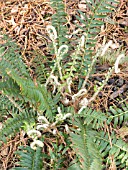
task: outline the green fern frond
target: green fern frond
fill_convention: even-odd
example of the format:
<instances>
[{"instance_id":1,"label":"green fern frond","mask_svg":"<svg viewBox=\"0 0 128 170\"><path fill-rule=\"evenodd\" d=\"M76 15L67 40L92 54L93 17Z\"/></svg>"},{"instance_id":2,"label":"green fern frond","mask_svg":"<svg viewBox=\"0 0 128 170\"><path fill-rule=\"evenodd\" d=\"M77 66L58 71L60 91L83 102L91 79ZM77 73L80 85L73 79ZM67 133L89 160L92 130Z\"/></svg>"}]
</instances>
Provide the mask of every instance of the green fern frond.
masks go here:
<instances>
[{"instance_id":1,"label":"green fern frond","mask_svg":"<svg viewBox=\"0 0 128 170\"><path fill-rule=\"evenodd\" d=\"M106 115L100 111L96 112L98 111L92 110L93 109L86 107L88 108L86 108L78 115L75 116L78 117L82 117L84 120L84 124L89 125L91 124L93 128L97 129L103 127L104 127L104 123L107 119Z\"/></svg>"},{"instance_id":2,"label":"green fern frond","mask_svg":"<svg viewBox=\"0 0 128 170\"><path fill-rule=\"evenodd\" d=\"M13 170L42 170L43 166L42 155L42 148L37 147L37 149L35 150L31 149L31 147L27 146L26 147L22 146L18 148L20 149L17 151L16 152L17 155L20 156L20 161L17 163L22 167L17 167L11 169Z\"/></svg>"},{"instance_id":3,"label":"green fern frond","mask_svg":"<svg viewBox=\"0 0 128 170\"><path fill-rule=\"evenodd\" d=\"M80 166L80 163L76 161L71 162L71 165L68 166L70 167L66 170L82 170Z\"/></svg>"},{"instance_id":4,"label":"green fern frond","mask_svg":"<svg viewBox=\"0 0 128 170\"><path fill-rule=\"evenodd\" d=\"M6 36L5 37L6 43L1 45L0 46L0 74L4 77L6 77L7 76L6 71L7 68L12 69L16 71L18 75L23 76L28 78L30 77L25 65L19 53L20 53L18 46L10 39Z\"/></svg>"},{"instance_id":5,"label":"green fern frond","mask_svg":"<svg viewBox=\"0 0 128 170\"><path fill-rule=\"evenodd\" d=\"M109 161L110 164L109 156L113 156L116 164L118 170L118 166L120 170L120 168L125 168L127 167L128 153L128 144L121 139L122 138L117 137L115 133L114 132L109 136L103 132L99 132L99 134L95 137L97 138L97 142L96 143L99 148L100 151L103 157L107 157L107 158Z\"/></svg>"},{"instance_id":6,"label":"green fern frond","mask_svg":"<svg viewBox=\"0 0 128 170\"><path fill-rule=\"evenodd\" d=\"M57 39L58 49L61 45L66 44L68 44L69 43L67 38L64 36L66 36L68 31L66 26L65 25L67 21L66 18L67 14L65 13L65 9L64 5L63 0L50 0L51 4L51 5L56 12L56 13L52 15L52 26L54 26L57 32L58 37Z\"/></svg>"},{"instance_id":7,"label":"green fern frond","mask_svg":"<svg viewBox=\"0 0 128 170\"><path fill-rule=\"evenodd\" d=\"M0 91L2 91L3 95L8 95L16 98L20 98L21 100L22 96L20 94L20 89L16 82L13 82L15 81L11 78L9 77L5 80L0 82Z\"/></svg>"},{"instance_id":8,"label":"green fern frond","mask_svg":"<svg viewBox=\"0 0 128 170\"><path fill-rule=\"evenodd\" d=\"M79 28L84 32L85 37L84 54L81 56L83 56L81 60L81 69L83 66L82 72L84 73L85 68L89 68L88 67L88 65L86 63L86 58L90 58L90 62L91 61L91 57L94 56L95 51L94 50L95 45L96 47L97 40L97 36L100 32L101 27L105 22L105 20L104 20L108 15L108 13L112 13L113 9L115 9L115 6L109 5L112 3L117 3L117 1L113 0L106 1L104 0L97 0L95 1L93 0L88 1L90 2L86 1L87 5L90 10L90 13L86 14L86 15L81 11L80 10L78 11L80 15L75 17L82 23L82 26L78 25L76 26ZM89 69L85 69L87 70Z\"/></svg>"},{"instance_id":9,"label":"green fern frond","mask_svg":"<svg viewBox=\"0 0 128 170\"><path fill-rule=\"evenodd\" d=\"M73 124L79 128L75 130L71 129L75 132L71 132L70 134L73 145L72 147L75 151L75 152L78 157L79 161L81 164L80 168L81 167L84 170L95 170L96 167L98 170L102 169L102 160L99 152L94 142L95 135L98 133L88 126L84 125L84 121L80 118L79 119L77 118Z\"/></svg>"},{"instance_id":10,"label":"green fern frond","mask_svg":"<svg viewBox=\"0 0 128 170\"><path fill-rule=\"evenodd\" d=\"M0 132L0 141L6 142L6 139L9 137L14 136L24 125L26 120L28 123L28 124L32 122L35 122L36 116L36 112L34 112L31 110L27 111L25 111L21 113L22 112L18 113L20 114L12 113L12 118L8 118L6 122L4 124Z\"/></svg>"},{"instance_id":11,"label":"green fern frond","mask_svg":"<svg viewBox=\"0 0 128 170\"><path fill-rule=\"evenodd\" d=\"M56 105L55 107L56 102L57 101L53 102L54 101L51 97L50 93L48 93L48 92L44 86L39 84L38 83L37 87L31 79L20 78L15 72L8 70L7 73L18 85L20 88L21 93L25 100L28 100L30 104L32 104L40 113L44 113L42 112L46 111L46 115L49 120L53 120L56 110Z\"/></svg>"},{"instance_id":12,"label":"green fern frond","mask_svg":"<svg viewBox=\"0 0 128 170\"><path fill-rule=\"evenodd\" d=\"M39 83L40 81L40 84L44 84L46 82L48 74L47 76L47 74L49 71L50 64L47 58L48 57L42 56L37 55L33 61L32 64L32 68L35 68L33 69L36 76L36 79Z\"/></svg>"},{"instance_id":13,"label":"green fern frond","mask_svg":"<svg viewBox=\"0 0 128 170\"><path fill-rule=\"evenodd\" d=\"M121 109L116 107L110 107L109 112L107 112L108 117L108 121L107 121L109 125L111 121L112 123L113 121L115 129L116 127L118 126L116 125L121 126L124 121L127 122L128 120L128 104L123 104L125 105L122 105Z\"/></svg>"},{"instance_id":14,"label":"green fern frond","mask_svg":"<svg viewBox=\"0 0 128 170\"><path fill-rule=\"evenodd\" d=\"M19 101L17 97L17 99L14 99L13 97L5 95L0 95L0 122L2 118L3 120L5 116L10 115L13 113L18 114L20 110L21 113L23 111L25 107L25 103L21 101Z\"/></svg>"},{"instance_id":15,"label":"green fern frond","mask_svg":"<svg viewBox=\"0 0 128 170\"><path fill-rule=\"evenodd\" d=\"M8 110L10 110L12 105L11 104L11 103L6 96L0 95L0 102L1 100L0 105L0 111L1 117L4 112L8 112Z\"/></svg>"}]
</instances>

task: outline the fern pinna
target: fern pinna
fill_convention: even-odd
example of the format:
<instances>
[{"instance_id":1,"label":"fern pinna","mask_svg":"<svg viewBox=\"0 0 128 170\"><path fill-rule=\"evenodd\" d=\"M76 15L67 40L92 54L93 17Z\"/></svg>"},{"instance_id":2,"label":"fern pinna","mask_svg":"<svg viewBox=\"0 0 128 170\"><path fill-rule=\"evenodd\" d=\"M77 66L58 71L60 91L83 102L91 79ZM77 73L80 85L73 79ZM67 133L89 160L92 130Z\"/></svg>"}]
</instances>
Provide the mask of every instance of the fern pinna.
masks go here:
<instances>
[{"instance_id":1,"label":"fern pinna","mask_svg":"<svg viewBox=\"0 0 128 170\"><path fill-rule=\"evenodd\" d=\"M73 129L74 132L71 132L70 134L73 146L72 146L76 153L77 159L77 161L78 162L70 166L69 169L70 170L70 168L74 168L74 170L75 170L76 164L78 165L77 166L76 170L78 169L81 170L93 170L97 169L98 170L102 170L103 166L102 165L102 158L99 152L98 148L95 144L94 140L97 133L97 132L93 130L91 126L88 126L84 125L84 121L79 117L80 118L76 118L76 120L72 123L79 129Z\"/></svg>"},{"instance_id":2,"label":"fern pinna","mask_svg":"<svg viewBox=\"0 0 128 170\"><path fill-rule=\"evenodd\" d=\"M8 118L6 122L4 124L1 131L0 132L0 141L2 141L7 142L8 138L11 138L12 137L22 129L23 129L23 126L25 126L25 122L27 122L27 124L30 124L35 122L36 121L37 113L32 111L33 110L24 110L24 112L21 112L17 114L16 112L12 113L11 114L12 118Z\"/></svg>"},{"instance_id":3,"label":"fern pinna","mask_svg":"<svg viewBox=\"0 0 128 170\"><path fill-rule=\"evenodd\" d=\"M3 77L3 78L7 79L8 75L7 77L6 70L7 68L14 69L17 73L20 76L27 77L25 78L30 78L30 76L28 72L27 68L21 57L19 48L14 41L6 36L3 37L3 38L6 43L0 45L0 73Z\"/></svg>"},{"instance_id":4,"label":"fern pinna","mask_svg":"<svg viewBox=\"0 0 128 170\"><path fill-rule=\"evenodd\" d=\"M58 37L57 38L58 49L61 45L66 44L70 43L69 42L67 37L66 39L66 35L69 33L67 33L68 31L67 27L65 25L67 21L66 18L67 14L65 12L65 8L64 4L62 0L50 0L52 8L55 10L55 14L52 15L52 26L54 26L57 32Z\"/></svg>"},{"instance_id":5,"label":"fern pinna","mask_svg":"<svg viewBox=\"0 0 128 170\"><path fill-rule=\"evenodd\" d=\"M19 150L15 153L18 154L20 157L20 161L19 163L21 167L17 167L10 169L13 170L42 170L43 166L42 157L43 153L42 155L42 148L39 148L39 146L36 150L36 151L32 149L30 148L32 147L27 146L25 147L21 146L20 148L19 146Z\"/></svg>"}]
</instances>

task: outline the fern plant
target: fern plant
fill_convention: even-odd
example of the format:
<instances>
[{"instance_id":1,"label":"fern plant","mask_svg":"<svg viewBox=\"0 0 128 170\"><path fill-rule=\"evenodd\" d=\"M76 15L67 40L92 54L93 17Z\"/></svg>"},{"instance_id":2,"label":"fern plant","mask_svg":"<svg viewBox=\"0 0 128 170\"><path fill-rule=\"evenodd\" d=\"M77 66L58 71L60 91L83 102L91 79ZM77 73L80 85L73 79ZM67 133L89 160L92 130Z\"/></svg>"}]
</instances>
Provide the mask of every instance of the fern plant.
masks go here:
<instances>
[{"instance_id":1,"label":"fern plant","mask_svg":"<svg viewBox=\"0 0 128 170\"><path fill-rule=\"evenodd\" d=\"M5 140L6 137L15 133L24 123L25 119L28 119L27 122L29 122L29 117L30 115L30 120L31 122L31 117L35 117L34 111L31 115L31 112L27 111L28 110L28 106L32 109L37 111L41 114L45 112L46 110L46 114L49 119L49 120L53 120L55 115L54 114L56 111L56 104L57 100L52 99L50 93L48 93L45 87L38 84L38 87L36 86L29 75L29 73L27 69L26 68L24 63L20 57L18 57L18 49L17 47L13 45L13 49L11 48L11 44L15 44L10 42L9 43L10 39L6 44L4 44L5 48L3 48L3 46L0 48L1 52L1 57L2 61L0 64L0 72L2 76L2 80L0 83L0 89L2 93L0 96L2 100L6 101L11 104L9 108L6 103L1 103L1 107L0 110L2 111L1 114L2 115L3 110L7 107L9 114L11 114L12 118L8 119L6 124L5 122L5 127L1 132L1 141ZM17 68L16 66L17 63Z\"/></svg>"},{"instance_id":2,"label":"fern plant","mask_svg":"<svg viewBox=\"0 0 128 170\"><path fill-rule=\"evenodd\" d=\"M0 46L0 73L2 77L0 84L0 96L2 101L0 107L1 114L8 111L11 118L7 118L7 120L1 119L5 121L0 133L0 140L5 142L15 135L21 129L36 142L42 142L42 148L45 144L46 149L43 150L47 155L42 154L42 149L37 146L35 150L29 147L22 147L17 153L20 158L19 167L13 168L14 169L41 169L44 167L59 169L63 165L62 161L67 160L68 149L73 151L73 158L68 155L70 159L70 163L65 167L70 170L73 169L87 170L102 169L106 164L111 165L109 158L114 157L114 160L117 167L122 168L126 168L128 155L127 144L122 137L121 130L118 136L116 130L117 125L119 129L123 127L123 123L128 120L127 111L128 107L127 104L120 109L112 108L106 113L93 110L87 106L92 103L103 88L114 70L115 66L110 69L106 75L104 80L96 90L90 99L86 97L89 92L87 82L94 67L96 60L101 53L100 49L97 53L94 49L97 42L97 35L100 31L100 27L105 23L104 19L107 15L107 13L111 13L114 8L111 4L117 2L114 0L110 0L106 2L105 0L88 1L87 4L90 9L91 13L86 15L79 10L79 14L83 17L77 16L77 18L83 26L77 26L83 30L83 35L78 41L78 45L71 55L68 45L67 33L67 29L64 25L66 22L63 0L51 0L51 5L54 9L56 13L52 17L52 26L46 27L52 41L55 57L50 66L49 67L45 61L42 66L39 61L36 61L36 66L38 66L37 79L33 80L29 73L29 70L19 54L18 48L10 40L2 46ZM47 140L43 143L38 137L53 139L48 142L51 143L46 145ZM44 74L41 75L42 67L46 67ZM70 136L68 140L61 132L63 128L63 134ZM58 159L60 162L59 166L56 164ZM64 146L59 144L60 141L64 143ZM59 158L59 155L66 158L65 159ZM76 82L77 76L80 83ZM118 67L119 62L114 64ZM67 146L66 151L62 148ZM53 154L54 149L57 154ZM48 161L51 157L53 161ZM51 152L51 146L54 148ZM57 145L54 141L58 141ZM60 149L56 147L60 145ZM44 157L46 158L43 164ZM72 89L75 87L75 91ZM110 131L112 128L113 132Z\"/></svg>"}]
</instances>

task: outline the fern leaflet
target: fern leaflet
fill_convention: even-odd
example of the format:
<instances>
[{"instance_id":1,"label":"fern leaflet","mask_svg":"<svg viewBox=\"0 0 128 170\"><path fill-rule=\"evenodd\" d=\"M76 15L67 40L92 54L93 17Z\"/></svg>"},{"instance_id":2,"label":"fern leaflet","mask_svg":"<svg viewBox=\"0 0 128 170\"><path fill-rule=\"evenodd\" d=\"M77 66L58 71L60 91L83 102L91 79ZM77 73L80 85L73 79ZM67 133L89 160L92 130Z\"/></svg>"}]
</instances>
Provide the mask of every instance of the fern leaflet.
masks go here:
<instances>
[{"instance_id":1,"label":"fern leaflet","mask_svg":"<svg viewBox=\"0 0 128 170\"><path fill-rule=\"evenodd\" d=\"M30 149L32 148L28 146L24 147L23 146L19 147L20 150L15 153L20 156L20 162L17 163L19 163L21 167L12 168L12 170L42 170L43 166L42 155L42 149L38 147L36 150Z\"/></svg>"}]
</instances>

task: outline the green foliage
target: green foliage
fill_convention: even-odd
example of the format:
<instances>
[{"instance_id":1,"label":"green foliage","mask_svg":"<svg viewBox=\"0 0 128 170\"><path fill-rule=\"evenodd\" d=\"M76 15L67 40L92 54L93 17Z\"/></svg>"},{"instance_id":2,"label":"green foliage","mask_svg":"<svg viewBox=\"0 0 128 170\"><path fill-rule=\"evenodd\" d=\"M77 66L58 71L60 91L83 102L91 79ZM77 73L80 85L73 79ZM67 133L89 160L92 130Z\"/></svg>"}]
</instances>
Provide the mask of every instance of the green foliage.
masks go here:
<instances>
[{"instance_id":1,"label":"green foliage","mask_svg":"<svg viewBox=\"0 0 128 170\"><path fill-rule=\"evenodd\" d=\"M0 132L0 141L2 141L6 142L6 140L8 137L12 137L13 136L18 132L19 132L21 128L25 125L25 123L26 121L29 125L31 122L35 122L36 118L36 112L34 112L31 110L27 111L27 110L25 111L21 113L21 112L18 114L15 113L15 112L11 114L12 116L12 117L7 119L6 122L5 121L1 131Z\"/></svg>"},{"instance_id":2,"label":"green foliage","mask_svg":"<svg viewBox=\"0 0 128 170\"><path fill-rule=\"evenodd\" d=\"M53 150L50 150L50 158L52 161L51 167L54 169L59 169L64 167L64 163L62 163L66 160L65 153L68 148L69 147L65 148L63 144L56 144L57 142L56 143L52 143L53 146Z\"/></svg>"},{"instance_id":3,"label":"green foliage","mask_svg":"<svg viewBox=\"0 0 128 170\"><path fill-rule=\"evenodd\" d=\"M36 56L32 63L32 68L35 68L33 69L34 71L36 80L39 82L41 83L39 84L44 84L46 82L48 74L47 76L47 74L49 70L48 66L49 67L50 66L50 62L48 61L47 57L43 56L39 56L38 54L35 54Z\"/></svg>"},{"instance_id":4,"label":"green foliage","mask_svg":"<svg viewBox=\"0 0 128 170\"><path fill-rule=\"evenodd\" d=\"M56 111L56 107L55 106L58 101L56 101L52 100L50 93L48 93L48 92L44 86L45 85L40 85L40 83L36 86L30 77L28 73L24 63L17 53L15 53L15 49L16 50L18 51L16 47L15 48L14 43L9 42L5 44L7 49L9 50L5 51L4 51L2 46L1 48L3 51L1 52L2 56L2 61L0 64L0 71L2 76L2 80L0 83L0 90L4 91L3 92L3 95L12 97L17 98L22 101L27 102L35 108L41 113L43 113L45 110L46 112L46 116L50 119L48 120L53 120L53 116ZM14 48L9 47L12 45L9 44L13 44L12 47Z\"/></svg>"},{"instance_id":5,"label":"green foliage","mask_svg":"<svg viewBox=\"0 0 128 170\"><path fill-rule=\"evenodd\" d=\"M117 167L117 169L124 168L126 168L128 165L128 144L122 140L123 139L117 137L114 131L110 134L110 137L109 135L104 133L105 132L101 132L96 136L97 140L96 143L99 148L99 149L101 153L102 157L107 157L107 158L106 162L107 160L110 164L111 162L110 158L113 157L114 159L114 161Z\"/></svg>"},{"instance_id":6,"label":"green foliage","mask_svg":"<svg viewBox=\"0 0 128 170\"><path fill-rule=\"evenodd\" d=\"M5 95L17 98L22 99L22 97L20 93L20 89L16 82L12 81L14 80L9 77L8 76L6 80L3 79L5 78L1 79L4 80L0 82L0 90L2 90L4 95Z\"/></svg>"},{"instance_id":7,"label":"green foliage","mask_svg":"<svg viewBox=\"0 0 128 170\"><path fill-rule=\"evenodd\" d=\"M15 42L14 42L6 36L5 35L4 40L7 42L1 45L0 46L0 74L2 74L3 78L6 79L7 79L6 69L8 68L10 69L14 69L17 73L20 76L30 78L28 71L21 57L19 48L18 47Z\"/></svg>"},{"instance_id":8,"label":"green foliage","mask_svg":"<svg viewBox=\"0 0 128 170\"><path fill-rule=\"evenodd\" d=\"M80 16L76 17L83 26L77 25L83 32L85 39L80 39L84 42L78 42L78 45L71 55L67 57L67 53L63 55L63 50L58 52L61 45L69 45L69 42L66 36L68 32L66 25L66 15L63 2L62 0L51 0L51 5L55 11L55 13L52 17L52 24L56 29L58 36L53 45L56 45L56 61L46 62L48 61L47 57L36 58L34 62L35 74L35 79L33 80L29 73L28 69L20 56L18 47L11 41L6 38L7 42L0 46L0 74L2 77L0 81L0 111L1 121L4 122L0 134L0 141L6 142L10 138L14 136L21 129L25 131L34 124L34 128L38 125L43 126L40 132L46 143L48 139L50 139L44 151L48 155L42 154L41 147L34 150L29 147L21 147L17 154L19 157L19 167L14 168L12 169L33 170L39 170L43 168L43 166L58 169L63 168L64 162L68 159L66 156L69 149L73 151L73 158L70 158L71 161L68 170L89 170L102 169L104 165L108 164L108 167L111 163L110 157L113 157L118 169L128 167L128 145L125 141L122 134L117 135L117 129L121 129L128 120L128 105L122 105L122 108L117 108L111 107L107 113L103 113L100 111L96 111L88 107L84 108L80 113L76 113L80 107L79 102L76 106L74 102L80 101L85 94L78 96L74 93L80 88L84 78L80 78L79 86L76 80L77 78L70 83L67 78L83 76L90 75L90 72L93 71L93 63L97 59L92 57L97 55L95 48L97 41L97 37L108 13L111 13L115 7L110 4L117 2L114 0L107 1L103 0L91 0L87 2L90 12L86 16L83 12L79 11ZM38 119L40 115L44 118L42 124ZM47 82L49 75L57 79L50 79L48 83ZM51 88L50 83L54 86L55 90L54 94L52 94L53 88ZM66 125L70 127L70 133L65 127ZM57 77L57 75L62 73L62 77ZM89 73L90 63L92 68ZM70 117L63 118L66 114ZM4 115L8 116L6 121ZM69 49L69 54L73 51ZM62 121L57 122L57 118ZM52 130L56 130L55 134ZM54 70L57 73L54 75ZM45 133L42 132L45 128ZM68 137L70 136L70 143Z\"/></svg>"},{"instance_id":9,"label":"green foliage","mask_svg":"<svg viewBox=\"0 0 128 170\"><path fill-rule=\"evenodd\" d=\"M25 147L21 146L20 148L19 146L19 150L15 153L18 154L20 157L20 162L18 162L21 167L12 168L12 170L42 170L43 166L42 157L42 149L38 147L36 150L31 149L31 147L27 146Z\"/></svg>"},{"instance_id":10,"label":"green foliage","mask_svg":"<svg viewBox=\"0 0 128 170\"><path fill-rule=\"evenodd\" d=\"M55 110L55 105L56 103L51 102L53 101L50 95L47 91L45 87L44 86L39 84L36 86L32 80L20 78L15 72L8 70L7 73L18 85L20 87L21 93L25 98L27 100L31 103L29 104L33 104L35 108L37 108L38 111L44 113L42 112L46 111L46 116L50 119L48 120L53 120L53 115L54 117L53 113L55 113L56 109Z\"/></svg>"},{"instance_id":11,"label":"green foliage","mask_svg":"<svg viewBox=\"0 0 128 170\"><path fill-rule=\"evenodd\" d=\"M6 107L6 112L10 112L14 109L14 105L15 101L21 100L20 104L25 101L20 93L20 89L16 82L14 82L12 78L9 77L7 73L7 69L9 69L15 71L17 74L18 75L22 77L30 78L27 68L24 63L19 53L20 53L20 51L17 45L12 40L5 36L4 39L6 41L4 44L0 45L0 74L2 77L2 79L0 81L0 91L2 91L2 94L0 94L1 103L0 106L1 113L0 114L4 111ZM16 105L15 108L16 110ZM6 114L5 112L4 114Z\"/></svg>"},{"instance_id":12,"label":"green foliage","mask_svg":"<svg viewBox=\"0 0 128 170\"><path fill-rule=\"evenodd\" d=\"M9 115L7 116L14 114L12 113L18 114L20 110L22 113L22 109L23 111L25 107L25 103L18 100L18 99L19 98L15 99L10 96L4 95L0 95L0 102L1 100L0 105L0 121L4 120L5 118L5 116Z\"/></svg>"},{"instance_id":13,"label":"green foliage","mask_svg":"<svg viewBox=\"0 0 128 170\"><path fill-rule=\"evenodd\" d=\"M74 120L72 124L79 128L77 129L75 129L74 132L70 133L71 139L73 144L72 148L73 147L80 162L81 166L80 166L83 170L87 169L89 170L93 170L98 169L98 170L102 169L102 159L100 154L95 144L94 140L97 133L97 132L92 129L91 127L84 125L84 121L80 118L77 118L74 123Z\"/></svg>"},{"instance_id":14,"label":"green foliage","mask_svg":"<svg viewBox=\"0 0 128 170\"><path fill-rule=\"evenodd\" d=\"M124 123L122 122L127 122L128 120L128 104L124 104L123 103L122 108L112 107L109 108L110 111L106 114L109 116L108 122L110 125L110 122L113 122L114 128L115 128L120 125L120 126Z\"/></svg>"},{"instance_id":15,"label":"green foliage","mask_svg":"<svg viewBox=\"0 0 128 170\"><path fill-rule=\"evenodd\" d=\"M67 14L65 13L65 9L64 5L63 0L50 0L51 4L51 5L55 11L56 13L52 15L52 26L54 26L57 32L58 37L57 39L58 49L61 45L66 44L68 44L69 40L68 42L68 38L64 37L67 35L68 30L66 26L65 25L67 21L66 18Z\"/></svg>"},{"instance_id":16,"label":"green foliage","mask_svg":"<svg viewBox=\"0 0 128 170\"><path fill-rule=\"evenodd\" d=\"M85 75L85 68L87 73L88 69L88 68L91 62L91 57L94 56L95 52L95 48L94 48L96 45L98 36L97 36L100 32L101 27L105 22L104 18L106 18L108 14L108 13L112 13L112 12L115 8L115 6L113 5L111 5L111 3L115 4L118 2L114 0L104 1L106 0L99 0L93 1L95 0L88 0L90 1L86 1L87 5L91 12L85 15L82 11L78 10L80 15L81 16L76 16L76 17L82 25L83 26L78 25L76 26L82 30L85 36L84 49L83 47L84 52L81 59L79 57L80 64L79 68L81 68L81 73Z\"/></svg>"},{"instance_id":17,"label":"green foliage","mask_svg":"<svg viewBox=\"0 0 128 170\"><path fill-rule=\"evenodd\" d=\"M127 163L128 155L128 144L124 141L127 129L128 128L123 128L123 123L128 121L128 104L122 105L122 109L112 107L111 106L109 112L105 113L97 112L96 111L89 108L85 108L80 114L74 116L74 119L76 116L75 122L73 119L72 124L76 127L75 129L71 128L71 132L70 134L72 142L73 143L72 148L75 150L77 158L74 162L69 169L69 170L73 168L76 169L87 169L91 168L98 169L98 170L103 168L102 165L103 164L98 161L102 158L102 162L108 163L108 165L111 164L111 157L113 158L117 168L123 168L127 167L128 161ZM104 127L108 128L106 126L116 128L118 127L122 127L121 129L125 129L121 131L119 135L116 134L116 130L111 132L102 131ZM93 159L95 160L93 166L92 164L92 168L90 165ZM101 158L97 158L98 154ZM98 165L95 163L101 163ZM91 151L92 148L92 153ZM94 158L96 157L97 159Z\"/></svg>"},{"instance_id":18,"label":"green foliage","mask_svg":"<svg viewBox=\"0 0 128 170\"><path fill-rule=\"evenodd\" d=\"M84 119L84 124L86 125L90 125L91 124L94 129L100 129L98 128L104 127L104 123L107 119L106 115L100 111L98 111L98 112L87 107L88 108L86 108L77 116L79 117L83 117Z\"/></svg>"}]
</instances>

